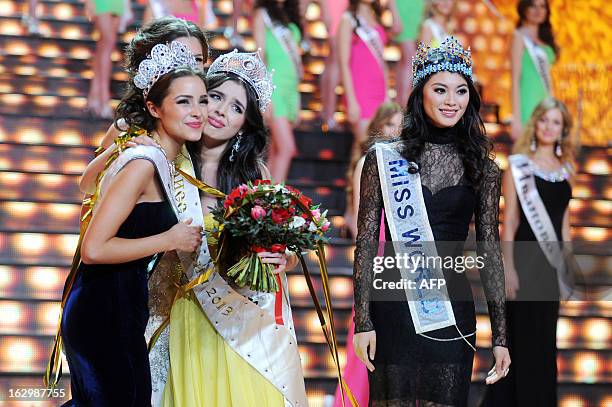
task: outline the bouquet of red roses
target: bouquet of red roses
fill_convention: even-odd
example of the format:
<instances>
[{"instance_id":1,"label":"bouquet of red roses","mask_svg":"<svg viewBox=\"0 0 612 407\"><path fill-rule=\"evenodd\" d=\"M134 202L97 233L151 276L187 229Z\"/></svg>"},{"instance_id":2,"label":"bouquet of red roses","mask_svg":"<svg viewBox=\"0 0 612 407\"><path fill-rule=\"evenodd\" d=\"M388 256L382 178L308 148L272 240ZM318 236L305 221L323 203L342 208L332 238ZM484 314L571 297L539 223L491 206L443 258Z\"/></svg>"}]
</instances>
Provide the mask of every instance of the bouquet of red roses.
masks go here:
<instances>
[{"instance_id":1,"label":"bouquet of red roses","mask_svg":"<svg viewBox=\"0 0 612 407\"><path fill-rule=\"evenodd\" d=\"M220 231L245 241L247 254L227 270L227 275L235 280L238 286L243 287L248 284L250 288L257 291L276 292L279 288L273 273L274 265L263 263L257 253L265 251L283 253L288 249L295 252L316 248L319 241L326 241L325 233L331 225L326 217L327 211L320 212L319 205L312 205L312 200L295 188L281 184L272 185L269 180L257 180L252 183L242 184L235 188L227 197L222 205L218 205L212 212L215 220L220 223Z\"/></svg>"}]
</instances>

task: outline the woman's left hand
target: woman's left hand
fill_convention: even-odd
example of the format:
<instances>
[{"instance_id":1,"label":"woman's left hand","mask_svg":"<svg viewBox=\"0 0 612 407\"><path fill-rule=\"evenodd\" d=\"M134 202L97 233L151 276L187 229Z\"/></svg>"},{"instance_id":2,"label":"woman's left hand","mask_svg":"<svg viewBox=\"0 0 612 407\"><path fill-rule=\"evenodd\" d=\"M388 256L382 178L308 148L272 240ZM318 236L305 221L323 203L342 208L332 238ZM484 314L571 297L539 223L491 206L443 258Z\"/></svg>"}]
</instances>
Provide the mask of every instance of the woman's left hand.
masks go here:
<instances>
[{"instance_id":1,"label":"woman's left hand","mask_svg":"<svg viewBox=\"0 0 612 407\"><path fill-rule=\"evenodd\" d=\"M275 266L273 273L275 274L279 274L282 272L286 271L287 261L287 254L283 253L263 252L259 252L258 255L263 263L267 264L271 264Z\"/></svg>"},{"instance_id":2,"label":"woman's left hand","mask_svg":"<svg viewBox=\"0 0 612 407\"><path fill-rule=\"evenodd\" d=\"M487 376L486 383L488 385L493 384L503 378L507 376L511 362L509 352L507 347L499 346L493 346L493 353L495 361L495 366L490 370L496 372L491 379Z\"/></svg>"}]
</instances>

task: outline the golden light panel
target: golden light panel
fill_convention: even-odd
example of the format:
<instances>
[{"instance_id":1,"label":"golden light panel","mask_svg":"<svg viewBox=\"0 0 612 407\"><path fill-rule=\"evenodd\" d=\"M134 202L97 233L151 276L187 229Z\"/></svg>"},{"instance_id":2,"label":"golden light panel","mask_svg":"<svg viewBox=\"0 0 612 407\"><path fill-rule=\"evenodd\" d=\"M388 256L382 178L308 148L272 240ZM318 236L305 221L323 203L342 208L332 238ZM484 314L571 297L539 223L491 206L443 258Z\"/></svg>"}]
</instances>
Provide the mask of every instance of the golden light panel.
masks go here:
<instances>
[{"instance_id":1,"label":"golden light panel","mask_svg":"<svg viewBox=\"0 0 612 407\"><path fill-rule=\"evenodd\" d=\"M27 55L31 53L31 49L27 43L23 41L12 41L5 45L5 50L8 55L17 55L15 56Z\"/></svg>"},{"instance_id":2,"label":"golden light panel","mask_svg":"<svg viewBox=\"0 0 612 407\"><path fill-rule=\"evenodd\" d=\"M8 105L13 105L17 106L23 104L27 101L27 97L25 95L19 94L2 94L4 95L0 95L0 100L4 103Z\"/></svg>"},{"instance_id":3,"label":"golden light panel","mask_svg":"<svg viewBox=\"0 0 612 407\"><path fill-rule=\"evenodd\" d=\"M574 337L576 333L575 327L572 323L571 319L563 317L560 317L557 323L557 343L564 344L570 342Z\"/></svg>"},{"instance_id":4,"label":"golden light panel","mask_svg":"<svg viewBox=\"0 0 612 407\"><path fill-rule=\"evenodd\" d=\"M573 368L576 380L587 383L595 383L599 377L603 370L604 361L600 358L598 354L594 352L579 352L576 356L573 362Z\"/></svg>"},{"instance_id":5,"label":"golden light panel","mask_svg":"<svg viewBox=\"0 0 612 407\"><path fill-rule=\"evenodd\" d=\"M44 57L51 58L56 58L61 55L62 52L60 47L56 44L48 43L46 43L41 45L38 49L38 54Z\"/></svg>"},{"instance_id":6,"label":"golden light panel","mask_svg":"<svg viewBox=\"0 0 612 407\"><path fill-rule=\"evenodd\" d=\"M4 35L15 36L22 35L23 31L23 27L21 25L18 21L4 20L0 25L0 34Z\"/></svg>"},{"instance_id":7,"label":"golden light panel","mask_svg":"<svg viewBox=\"0 0 612 407\"><path fill-rule=\"evenodd\" d=\"M28 218L34 215L39 208L38 204L30 202L9 201L2 203L2 205L8 213L9 212L12 217L23 218Z\"/></svg>"},{"instance_id":8,"label":"golden light panel","mask_svg":"<svg viewBox=\"0 0 612 407\"><path fill-rule=\"evenodd\" d=\"M6 186L15 186L19 185L23 182L25 178L25 174L21 173L13 172L4 172L0 173L0 182L1 182Z\"/></svg>"},{"instance_id":9,"label":"golden light panel","mask_svg":"<svg viewBox=\"0 0 612 407\"><path fill-rule=\"evenodd\" d=\"M85 34L79 27L75 25L70 25L72 26L67 26L62 29L60 34L62 38L77 40L77 39L86 38Z\"/></svg>"},{"instance_id":10,"label":"golden light panel","mask_svg":"<svg viewBox=\"0 0 612 407\"><path fill-rule=\"evenodd\" d=\"M31 233L16 233L12 235L11 242L14 249L23 254L35 255L39 255L46 251L48 247L48 240L47 236L43 234Z\"/></svg>"},{"instance_id":11,"label":"golden light panel","mask_svg":"<svg viewBox=\"0 0 612 407\"><path fill-rule=\"evenodd\" d=\"M17 12L17 3L14 1L3 0L1 1L0 2L0 15L3 16L12 16L16 14Z\"/></svg>"},{"instance_id":12,"label":"golden light panel","mask_svg":"<svg viewBox=\"0 0 612 407\"><path fill-rule=\"evenodd\" d=\"M330 290L333 295L338 298L347 299L352 298L353 288L352 284L347 279L343 278L333 278L330 282Z\"/></svg>"},{"instance_id":13,"label":"golden light panel","mask_svg":"<svg viewBox=\"0 0 612 407\"><path fill-rule=\"evenodd\" d=\"M601 175L609 175L612 171L612 167L609 161L604 158L598 158L592 158L588 159L584 166L584 171L592 174Z\"/></svg>"},{"instance_id":14,"label":"golden light panel","mask_svg":"<svg viewBox=\"0 0 612 407\"><path fill-rule=\"evenodd\" d=\"M59 102L59 98L55 96L34 96L33 99L34 104L35 104L42 107L52 107L56 106Z\"/></svg>"},{"instance_id":15,"label":"golden light panel","mask_svg":"<svg viewBox=\"0 0 612 407\"><path fill-rule=\"evenodd\" d=\"M53 9L53 16L59 20L69 20L71 19L75 16L74 11L74 7L69 4L67 4L57 3Z\"/></svg>"},{"instance_id":16,"label":"golden light panel","mask_svg":"<svg viewBox=\"0 0 612 407\"><path fill-rule=\"evenodd\" d=\"M36 75L38 71L36 67L32 66L27 66L23 65L25 66L19 66L15 68L15 73L19 75L26 76L32 76Z\"/></svg>"},{"instance_id":17,"label":"golden light panel","mask_svg":"<svg viewBox=\"0 0 612 407\"><path fill-rule=\"evenodd\" d=\"M571 395L565 395L560 398L559 403L559 407L587 407L588 405L586 401L579 395L569 394Z\"/></svg>"},{"instance_id":18,"label":"golden light panel","mask_svg":"<svg viewBox=\"0 0 612 407\"><path fill-rule=\"evenodd\" d=\"M37 159L26 159L22 161L22 166L29 171L45 172L50 170L50 166L48 161L47 160Z\"/></svg>"},{"instance_id":19,"label":"golden light panel","mask_svg":"<svg viewBox=\"0 0 612 407\"><path fill-rule=\"evenodd\" d=\"M288 276L289 289L290 293L295 296L304 297L309 295L309 291L307 283L305 279L306 278L301 275L297 276Z\"/></svg>"},{"instance_id":20,"label":"golden light panel","mask_svg":"<svg viewBox=\"0 0 612 407\"><path fill-rule=\"evenodd\" d=\"M23 325L27 323L29 318L27 308L24 303L16 301L0 301L0 328L4 334L7 330L13 332L19 329Z\"/></svg>"},{"instance_id":21,"label":"golden light panel","mask_svg":"<svg viewBox=\"0 0 612 407\"><path fill-rule=\"evenodd\" d=\"M57 327L58 321L61 313L61 309L60 302L48 302L44 303L40 303L40 304L36 311L36 321L45 334L52 335Z\"/></svg>"},{"instance_id":22,"label":"golden light panel","mask_svg":"<svg viewBox=\"0 0 612 407\"><path fill-rule=\"evenodd\" d=\"M587 340L592 344L589 345L593 348L597 348L606 349L611 338L611 332L610 321L606 319L600 318L593 318L586 321L583 330L583 334Z\"/></svg>"},{"instance_id":23,"label":"golden light panel","mask_svg":"<svg viewBox=\"0 0 612 407\"><path fill-rule=\"evenodd\" d=\"M85 144L82 135L79 131L71 129L62 129L54 134L53 141L58 144L67 145L80 145Z\"/></svg>"},{"instance_id":24,"label":"golden light panel","mask_svg":"<svg viewBox=\"0 0 612 407\"><path fill-rule=\"evenodd\" d=\"M49 291L54 291L61 290L63 286L66 272L64 272L60 269L55 267L29 267L24 272L24 281L32 290Z\"/></svg>"},{"instance_id":25,"label":"golden light panel","mask_svg":"<svg viewBox=\"0 0 612 407\"><path fill-rule=\"evenodd\" d=\"M4 290L7 291L14 288L18 279L18 277L15 270L9 266L4 265L0 265L0 293Z\"/></svg>"},{"instance_id":26,"label":"golden light panel","mask_svg":"<svg viewBox=\"0 0 612 407\"><path fill-rule=\"evenodd\" d=\"M23 372L31 372L33 369L36 356L36 349L38 344L34 339L25 337L9 337L3 339L3 347L0 348L0 353L2 356L0 359L0 370L4 371Z\"/></svg>"},{"instance_id":27,"label":"golden light panel","mask_svg":"<svg viewBox=\"0 0 612 407\"><path fill-rule=\"evenodd\" d=\"M84 46L75 46L70 49L70 50L69 54L71 58L78 59L86 60L92 58L93 55L90 49Z\"/></svg>"}]
</instances>

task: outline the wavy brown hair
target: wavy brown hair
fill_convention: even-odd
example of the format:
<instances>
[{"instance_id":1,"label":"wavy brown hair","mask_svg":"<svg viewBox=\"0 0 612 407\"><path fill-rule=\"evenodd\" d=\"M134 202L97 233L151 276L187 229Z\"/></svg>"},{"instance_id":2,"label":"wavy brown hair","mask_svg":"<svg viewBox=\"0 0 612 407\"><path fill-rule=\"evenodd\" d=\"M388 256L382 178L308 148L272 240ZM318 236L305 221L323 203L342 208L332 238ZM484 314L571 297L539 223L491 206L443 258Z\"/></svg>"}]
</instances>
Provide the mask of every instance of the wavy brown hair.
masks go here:
<instances>
[{"instance_id":1,"label":"wavy brown hair","mask_svg":"<svg viewBox=\"0 0 612 407\"><path fill-rule=\"evenodd\" d=\"M555 40L550 18L550 6L548 0L545 0L546 8L547 12L545 21L538 26L538 38L543 42L552 47L556 56L558 57L560 50ZM519 15L519 20L516 27L519 28L525 23L527 10L530 7L534 5L534 0L520 0L517 6L517 10Z\"/></svg>"}]
</instances>

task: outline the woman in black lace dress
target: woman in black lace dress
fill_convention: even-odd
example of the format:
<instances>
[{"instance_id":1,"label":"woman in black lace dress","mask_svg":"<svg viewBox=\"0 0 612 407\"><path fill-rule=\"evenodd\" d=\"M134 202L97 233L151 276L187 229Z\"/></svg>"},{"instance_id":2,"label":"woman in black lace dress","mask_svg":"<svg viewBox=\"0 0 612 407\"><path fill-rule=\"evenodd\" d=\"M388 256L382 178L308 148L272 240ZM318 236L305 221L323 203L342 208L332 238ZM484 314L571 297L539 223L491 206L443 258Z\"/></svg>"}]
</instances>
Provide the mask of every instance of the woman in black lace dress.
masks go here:
<instances>
[{"instance_id":1,"label":"woman in black lace dress","mask_svg":"<svg viewBox=\"0 0 612 407\"><path fill-rule=\"evenodd\" d=\"M435 242L454 242L450 248L437 247L439 256L461 256L472 216L475 220L479 255L483 256L484 266L479 270L487 297L492 326L496 381L506 375L510 360L506 345L503 267L498 242L498 206L500 191L500 169L489 157L491 146L485 135L484 126L479 115L480 99L471 79L471 57L456 40L449 38L437 49L420 47L413 65L415 86L408 103L406 125L397 148L402 157L419 165L423 199ZM366 157L362 175L354 272L355 306L355 351L369 368L370 406L466 406L474 353L476 320L469 284L465 274L445 269L444 274L449 291L456 325L427 332L426 336L416 333L408 302L402 291L403 300L379 301L380 297L373 298L373 271L384 199L375 151L370 151ZM389 230L389 211L385 210L386 241L392 240Z\"/></svg>"},{"instance_id":2,"label":"woman in black lace dress","mask_svg":"<svg viewBox=\"0 0 612 407\"><path fill-rule=\"evenodd\" d=\"M556 336L559 311L559 295L565 297L569 291L559 287L572 287L563 278L559 286L558 272L536 242L537 238L520 201L514 179L511 168L504 175L505 211L503 241L517 243L504 245L504 259L507 297L510 301L507 307L508 331L508 343L514 365L506 380L488 388L485 405L493 407L535 405L543 407L557 405L557 355ZM574 150L570 139L571 116L563 103L553 98L548 98L537 105L522 135L515 144L511 161L524 160L533 176L535 188L550 221L554 240L569 242L571 238L569 219L569 203L571 198Z\"/></svg>"}]
</instances>

